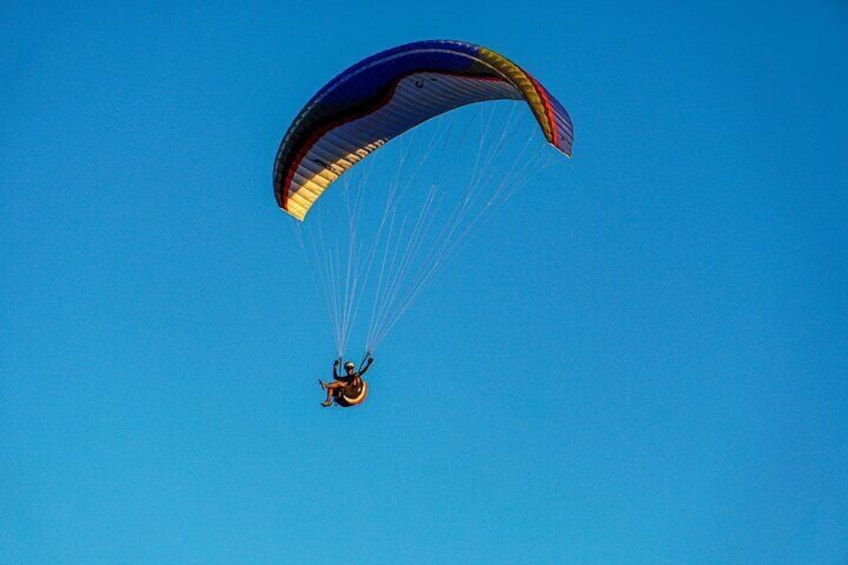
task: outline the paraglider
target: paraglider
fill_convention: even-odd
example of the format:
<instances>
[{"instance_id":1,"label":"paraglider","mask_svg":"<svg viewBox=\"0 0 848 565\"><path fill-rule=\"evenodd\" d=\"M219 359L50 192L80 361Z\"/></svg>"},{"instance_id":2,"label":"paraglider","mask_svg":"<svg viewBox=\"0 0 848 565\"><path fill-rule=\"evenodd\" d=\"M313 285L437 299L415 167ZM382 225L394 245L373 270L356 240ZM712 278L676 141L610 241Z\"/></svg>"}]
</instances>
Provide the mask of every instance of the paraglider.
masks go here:
<instances>
[{"instance_id":1,"label":"paraglider","mask_svg":"<svg viewBox=\"0 0 848 565\"><path fill-rule=\"evenodd\" d=\"M368 384L362 377L368 370L375 360L369 353L365 358L357 371L353 361L346 361L344 365L345 375L340 375L337 370L342 360L338 359L333 364L333 382L327 384L319 378L319 383L322 389L326 391L326 399L321 405L328 408L335 402L338 406L347 407L361 404L366 398L368 391Z\"/></svg>"},{"instance_id":2,"label":"paraglider","mask_svg":"<svg viewBox=\"0 0 848 565\"><path fill-rule=\"evenodd\" d=\"M544 159L552 153L532 147L539 134L529 136L521 149L509 154L509 145L519 138L513 107L526 107L547 143L561 154L571 157L574 130L568 112L535 78L507 58L484 47L461 41L431 40L402 45L367 57L336 76L314 95L290 124L276 154L273 179L275 197L279 207L297 220L295 230L329 310L339 360L344 354L349 337L361 310L372 311L364 346L368 352L359 371L346 365L347 377L337 375L338 361L334 367L334 383L320 383L328 395L323 405L356 405L365 400L368 385L360 377L373 363L372 353L427 285L489 214L517 192L543 168ZM467 127L442 126L439 116L461 114L463 106L512 100L507 117L496 113L500 106L474 124L481 128L476 155L463 156L462 149L473 136ZM400 149L395 173L383 175L380 182L365 177L349 183L346 174L373 153L390 151L388 145ZM420 187L410 187L415 179L434 162L445 171ZM407 140L407 131L436 122L429 141ZM470 171L467 182L460 179L462 166L451 169L444 164L453 158ZM500 136L494 133L496 123L503 124ZM459 139L451 146L449 132ZM344 182L328 191L344 175Z\"/></svg>"}]
</instances>

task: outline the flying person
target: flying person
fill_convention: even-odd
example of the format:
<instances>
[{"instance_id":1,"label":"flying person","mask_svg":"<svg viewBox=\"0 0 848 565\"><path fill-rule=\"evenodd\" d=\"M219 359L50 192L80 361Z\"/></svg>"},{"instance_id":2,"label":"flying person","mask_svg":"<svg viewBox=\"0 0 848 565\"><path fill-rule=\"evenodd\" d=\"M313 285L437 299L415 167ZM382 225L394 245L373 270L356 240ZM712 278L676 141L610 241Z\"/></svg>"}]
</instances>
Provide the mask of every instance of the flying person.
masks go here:
<instances>
[{"instance_id":1,"label":"flying person","mask_svg":"<svg viewBox=\"0 0 848 565\"><path fill-rule=\"evenodd\" d=\"M327 407L331 406L334 399L338 400L345 391L350 389L361 390L363 385L362 376L370 367L374 359L369 352L360 368L357 372L355 364L351 361L347 361L344 365L345 375L339 375L338 369L342 359L338 359L334 362L333 369L334 382L326 383L319 379L319 383L323 390L327 392L326 400L321 405Z\"/></svg>"}]
</instances>

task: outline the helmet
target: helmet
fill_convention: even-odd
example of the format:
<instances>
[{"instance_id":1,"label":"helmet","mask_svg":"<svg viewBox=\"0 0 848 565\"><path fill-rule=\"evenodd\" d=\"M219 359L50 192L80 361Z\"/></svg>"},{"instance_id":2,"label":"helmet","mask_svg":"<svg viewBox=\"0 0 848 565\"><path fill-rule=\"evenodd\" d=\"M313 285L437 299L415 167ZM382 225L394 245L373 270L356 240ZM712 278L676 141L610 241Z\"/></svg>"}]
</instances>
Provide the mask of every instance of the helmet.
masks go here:
<instances>
[{"instance_id":1,"label":"helmet","mask_svg":"<svg viewBox=\"0 0 848 565\"><path fill-rule=\"evenodd\" d=\"M356 368L355 367L355 364L351 361L347 361L344 365L345 370L352 369Z\"/></svg>"}]
</instances>

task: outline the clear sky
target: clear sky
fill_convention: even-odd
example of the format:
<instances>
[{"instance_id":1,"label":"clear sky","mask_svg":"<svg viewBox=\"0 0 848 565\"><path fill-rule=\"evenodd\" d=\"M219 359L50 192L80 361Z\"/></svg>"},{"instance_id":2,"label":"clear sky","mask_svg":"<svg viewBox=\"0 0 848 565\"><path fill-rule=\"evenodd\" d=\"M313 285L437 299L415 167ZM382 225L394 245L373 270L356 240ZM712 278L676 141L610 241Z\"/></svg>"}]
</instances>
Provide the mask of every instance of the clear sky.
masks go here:
<instances>
[{"instance_id":1,"label":"clear sky","mask_svg":"<svg viewBox=\"0 0 848 565\"><path fill-rule=\"evenodd\" d=\"M848 8L842 0L666 2L376 2L158 3L146 9L113 3L3 2L0 8L0 537L0 563L738 563L842 564L848 561L848 166ZM273 158L286 127L313 92L348 65L386 47L429 38L456 38L489 46L530 70L568 107L575 124L574 156L515 212L500 211L416 303L378 351L368 402L355 410L321 409L316 377L327 376L335 353L321 302L271 185Z\"/></svg>"}]
</instances>

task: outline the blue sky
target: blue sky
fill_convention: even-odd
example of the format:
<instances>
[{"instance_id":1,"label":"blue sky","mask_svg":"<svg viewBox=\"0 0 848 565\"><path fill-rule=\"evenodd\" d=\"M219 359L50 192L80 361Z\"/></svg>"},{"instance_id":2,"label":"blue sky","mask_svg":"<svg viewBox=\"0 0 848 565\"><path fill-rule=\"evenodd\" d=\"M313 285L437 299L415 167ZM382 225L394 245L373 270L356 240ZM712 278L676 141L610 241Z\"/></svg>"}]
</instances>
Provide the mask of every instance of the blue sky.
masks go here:
<instances>
[{"instance_id":1,"label":"blue sky","mask_svg":"<svg viewBox=\"0 0 848 565\"><path fill-rule=\"evenodd\" d=\"M848 556L848 326L848 171L848 10L843 2L555 3L531 3L225 3L120 9L114 5L5 2L0 10L0 278L0 561L14 563L577 563L844 563ZM516 214L498 213L419 300L378 351L368 403L354 410L322 410L315 377L327 376L334 351L318 294L270 186L273 157L288 124L314 91L351 63L383 48L427 38L456 38L487 45L529 69L568 107L576 127L574 155Z\"/></svg>"}]
</instances>

